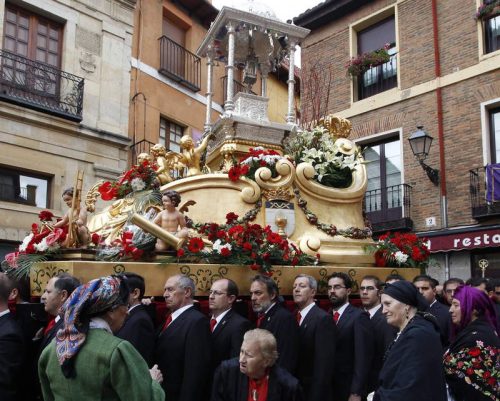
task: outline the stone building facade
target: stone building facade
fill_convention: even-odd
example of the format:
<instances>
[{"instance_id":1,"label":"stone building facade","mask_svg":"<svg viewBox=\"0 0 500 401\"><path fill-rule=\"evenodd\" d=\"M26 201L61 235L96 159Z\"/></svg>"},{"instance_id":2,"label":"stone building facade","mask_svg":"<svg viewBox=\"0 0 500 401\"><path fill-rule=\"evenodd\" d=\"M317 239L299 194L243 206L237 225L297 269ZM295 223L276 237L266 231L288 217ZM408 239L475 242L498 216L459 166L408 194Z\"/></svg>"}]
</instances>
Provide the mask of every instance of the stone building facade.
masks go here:
<instances>
[{"instance_id":1,"label":"stone building facade","mask_svg":"<svg viewBox=\"0 0 500 401\"><path fill-rule=\"evenodd\" d=\"M77 0L66 2L51 0L1 1L0 2L0 31L2 47L0 60L0 258L22 240L41 210L48 209L60 217L67 208L60 198L64 189L73 186L78 169L84 171L84 193L100 179L114 178L128 166L128 133L131 56L135 0Z\"/></svg>"},{"instance_id":2,"label":"stone building facade","mask_svg":"<svg viewBox=\"0 0 500 401\"><path fill-rule=\"evenodd\" d=\"M485 165L500 163L500 17L497 10L476 20L475 14L482 1L426 0L360 0L340 1L328 0L294 18L294 23L312 30L302 46L302 70L319 63L329 63L333 72L332 85L323 91L329 91L328 112L350 119L353 124L353 139L364 149L369 177L369 184L364 208L379 234L388 230L412 230L429 238L435 263L428 271L441 280L455 276L464 278L481 275L479 260L488 260L487 276L500 278L500 232L498 198L485 198L488 182L485 177ZM420 125L434 140L424 164L438 172L439 182L435 186L412 153L408 139L417 129ZM356 76L349 75L346 68L353 57L382 49L385 45L390 58ZM310 108L307 79L303 74L302 99L302 115ZM317 94L326 98L326 92Z\"/></svg>"}]
</instances>

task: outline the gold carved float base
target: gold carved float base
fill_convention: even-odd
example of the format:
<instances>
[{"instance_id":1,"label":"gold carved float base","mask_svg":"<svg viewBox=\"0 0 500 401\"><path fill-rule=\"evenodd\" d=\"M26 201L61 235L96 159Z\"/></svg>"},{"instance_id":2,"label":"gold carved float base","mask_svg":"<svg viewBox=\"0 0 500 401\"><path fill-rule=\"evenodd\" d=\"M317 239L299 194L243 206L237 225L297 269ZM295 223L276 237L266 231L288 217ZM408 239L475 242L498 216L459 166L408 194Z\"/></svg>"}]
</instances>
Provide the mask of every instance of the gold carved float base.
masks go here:
<instances>
[{"instance_id":1,"label":"gold carved float base","mask_svg":"<svg viewBox=\"0 0 500 401\"><path fill-rule=\"evenodd\" d=\"M185 274L194 280L196 287L196 296L208 296L208 292L213 281L223 278L230 278L237 282L241 295L249 295L250 280L258 273L246 266L184 263L170 264L135 262L106 262L65 260L67 261L58 261L37 263L32 269L30 275L32 296L41 296L49 279L54 276L64 272L74 275L83 282L87 282L95 278L127 271L138 273L146 279L146 295L151 296L162 296L164 283L168 277L177 274ZM347 267L327 265L323 266L305 266L297 267L277 266L273 267L273 278L279 286L281 295L291 295L294 278L301 273L309 274L315 277L319 283L319 294L326 294L326 278L334 272L344 272L350 275L356 283L353 292L358 292L358 287L362 278L368 274L377 276L383 281L388 274L397 273L410 280L420 273L420 269L400 268L360 267Z\"/></svg>"}]
</instances>

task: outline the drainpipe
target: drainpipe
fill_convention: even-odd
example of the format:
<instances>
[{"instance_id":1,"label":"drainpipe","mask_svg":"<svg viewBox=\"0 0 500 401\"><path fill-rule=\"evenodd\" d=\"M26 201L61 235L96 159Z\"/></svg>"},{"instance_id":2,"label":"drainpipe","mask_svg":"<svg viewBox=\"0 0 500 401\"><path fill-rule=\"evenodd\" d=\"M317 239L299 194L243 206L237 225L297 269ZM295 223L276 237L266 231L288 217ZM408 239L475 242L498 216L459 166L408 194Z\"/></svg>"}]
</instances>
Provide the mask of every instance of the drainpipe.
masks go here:
<instances>
[{"instance_id":1,"label":"drainpipe","mask_svg":"<svg viewBox=\"0 0 500 401\"><path fill-rule=\"evenodd\" d=\"M447 199L446 176L446 165L445 160L444 137L443 116L442 97L442 89L440 85L441 70L440 61L439 39L438 30L437 0L431 0L432 4L433 41L434 47L434 55L435 75L438 85L436 92L437 113L439 154L440 168L440 211L442 228L448 228L448 223ZM449 255L448 251L445 255L445 276L447 280L449 277Z\"/></svg>"}]
</instances>

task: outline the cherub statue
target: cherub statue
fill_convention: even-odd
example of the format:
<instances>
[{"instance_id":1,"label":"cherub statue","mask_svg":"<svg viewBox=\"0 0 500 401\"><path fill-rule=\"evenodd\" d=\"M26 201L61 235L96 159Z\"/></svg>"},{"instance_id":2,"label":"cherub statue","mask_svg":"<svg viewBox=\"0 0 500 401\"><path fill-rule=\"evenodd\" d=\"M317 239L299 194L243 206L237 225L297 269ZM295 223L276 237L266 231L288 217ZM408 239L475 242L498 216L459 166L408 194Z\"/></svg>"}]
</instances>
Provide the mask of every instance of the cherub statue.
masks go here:
<instances>
[{"instance_id":1,"label":"cherub statue","mask_svg":"<svg viewBox=\"0 0 500 401\"><path fill-rule=\"evenodd\" d=\"M167 152L164 146L160 144L156 144L151 148L151 152L152 156L156 159L156 163L158 167L156 171L157 176L160 181L160 185L163 185L173 181L174 179L171 174L171 170L177 170L181 176L183 171L186 166L184 156L179 153L171 151Z\"/></svg>"},{"instance_id":2,"label":"cherub statue","mask_svg":"<svg viewBox=\"0 0 500 401\"><path fill-rule=\"evenodd\" d=\"M186 166L188 170L187 176L191 176L203 174L200 167L200 161L202 154L208 146L208 141L216 137L212 134L209 134L204 138L199 146L195 148L193 140L190 135L185 135L181 138L180 145L182 149L183 161Z\"/></svg>"},{"instance_id":3,"label":"cherub statue","mask_svg":"<svg viewBox=\"0 0 500 401\"><path fill-rule=\"evenodd\" d=\"M150 154L146 153L140 153L137 157L137 164L141 164L146 161L150 162L151 163L153 162L153 158Z\"/></svg>"},{"instance_id":4,"label":"cherub statue","mask_svg":"<svg viewBox=\"0 0 500 401\"><path fill-rule=\"evenodd\" d=\"M181 195L176 191L172 190L168 190L163 193L162 201L164 210L158 213L153 221L157 225L166 231L178 238L183 239L188 236L188 230L186 226L186 221L184 215L179 211L176 208L179 204L181 200ZM164 241L158 238L156 244L156 251L166 251L169 247Z\"/></svg>"},{"instance_id":5,"label":"cherub statue","mask_svg":"<svg viewBox=\"0 0 500 401\"><path fill-rule=\"evenodd\" d=\"M224 173L227 173L235 164L236 166L236 160L234 154L236 150L236 145L231 143L227 143L222 146L220 153L223 157L221 162L220 165L220 171Z\"/></svg>"},{"instance_id":6,"label":"cherub statue","mask_svg":"<svg viewBox=\"0 0 500 401\"><path fill-rule=\"evenodd\" d=\"M68 227L68 234L72 229L74 238L76 241L77 247L85 248L88 244L90 239L89 231L86 225L87 223L87 213L86 208L81 208L79 200L78 198L73 211L72 206L74 194L74 188L72 187L63 191L62 198L63 202L70 208L65 214L62 219L53 225L53 228L62 228L69 225L70 221L70 217L72 217L72 227ZM70 234L68 235L63 245L65 247L69 247Z\"/></svg>"}]
</instances>

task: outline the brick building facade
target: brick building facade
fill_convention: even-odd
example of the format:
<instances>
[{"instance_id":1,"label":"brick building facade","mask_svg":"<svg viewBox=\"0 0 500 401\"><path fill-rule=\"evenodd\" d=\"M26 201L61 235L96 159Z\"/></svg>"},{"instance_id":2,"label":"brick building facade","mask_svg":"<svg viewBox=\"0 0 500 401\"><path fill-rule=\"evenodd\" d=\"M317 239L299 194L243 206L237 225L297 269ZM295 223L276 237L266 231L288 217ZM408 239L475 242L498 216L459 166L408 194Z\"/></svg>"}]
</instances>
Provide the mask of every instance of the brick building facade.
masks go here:
<instances>
[{"instance_id":1,"label":"brick building facade","mask_svg":"<svg viewBox=\"0 0 500 401\"><path fill-rule=\"evenodd\" d=\"M436 264L428 270L439 279L456 276L464 278L481 274L477 262L482 259L488 260L487 276L500 277L500 209L494 198L486 202L485 165L500 162L499 146L500 140L500 16L496 10L475 20L475 12L482 3L478 0L374 0L327 0L293 19L295 24L312 29L302 46L302 114L307 116L308 101L307 69L319 63L329 63L333 76L332 85L323 89L330 91L327 112L350 119L353 124L353 139L364 149L369 179L365 208L377 231L411 229L429 238ZM434 185L413 155L408 139L421 125L434 139L424 164L439 171L440 183ZM390 60L367 69L357 76L349 76L346 66L352 57L382 49L386 45ZM317 94L326 99L325 92Z\"/></svg>"}]
</instances>

